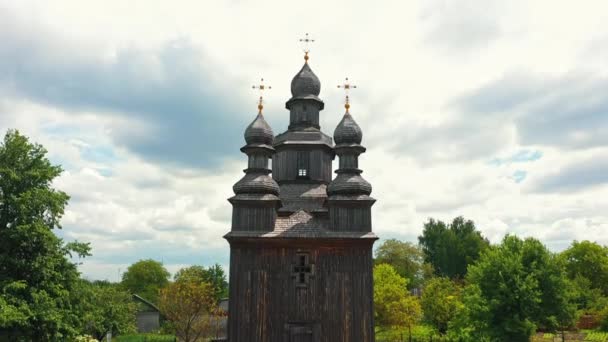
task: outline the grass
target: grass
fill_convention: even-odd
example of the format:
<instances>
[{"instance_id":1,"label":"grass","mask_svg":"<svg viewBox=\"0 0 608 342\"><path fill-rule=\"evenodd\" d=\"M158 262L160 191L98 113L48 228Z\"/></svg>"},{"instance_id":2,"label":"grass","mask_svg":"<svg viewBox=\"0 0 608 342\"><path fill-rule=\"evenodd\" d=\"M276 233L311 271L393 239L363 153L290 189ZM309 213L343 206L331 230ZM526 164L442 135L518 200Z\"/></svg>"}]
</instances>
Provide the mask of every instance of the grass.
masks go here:
<instances>
[{"instance_id":1,"label":"grass","mask_svg":"<svg viewBox=\"0 0 608 342\"><path fill-rule=\"evenodd\" d=\"M603 332L595 330L582 330L578 333L574 332L566 332L566 341L569 342L577 341L600 342L608 342L608 332ZM532 342L551 342L557 340L561 341L561 334L545 333L539 333L532 338Z\"/></svg>"},{"instance_id":2,"label":"grass","mask_svg":"<svg viewBox=\"0 0 608 342\"><path fill-rule=\"evenodd\" d=\"M445 337L442 338L437 331L430 326L426 325L419 325L412 327L412 341L430 341L432 336L432 341L437 342L448 341ZM408 328L396 329L383 329L379 327L376 327L376 341L408 341Z\"/></svg>"},{"instance_id":3,"label":"grass","mask_svg":"<svg viewBox=\"0 0 608 342\"><path fill-rule=\"evenodd\" d=\"M132 334L130 335L126 335L120 336L113 338L113 342L175 342L175 336L171 335L147 334Z\"/></svg>"},{"instance_id":4,"label":"grass","mask_svg":"<svg viewBox=\"0 0 608 342\"><path fill-rule=\"evenodd\" d=\"M608 340L608 333L606 332L605 332L592 331L587 333L585 337L585 341L603 342L607 342Z\"/></svg>"}]
</instances>

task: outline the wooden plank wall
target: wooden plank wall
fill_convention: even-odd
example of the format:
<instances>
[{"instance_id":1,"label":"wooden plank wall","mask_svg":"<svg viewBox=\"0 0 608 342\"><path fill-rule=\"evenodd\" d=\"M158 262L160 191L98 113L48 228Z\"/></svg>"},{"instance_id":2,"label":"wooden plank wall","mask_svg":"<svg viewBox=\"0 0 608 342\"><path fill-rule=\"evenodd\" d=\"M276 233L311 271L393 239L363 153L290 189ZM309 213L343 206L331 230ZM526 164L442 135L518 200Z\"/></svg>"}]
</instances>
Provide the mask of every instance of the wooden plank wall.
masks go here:
<instances>
[{"instance_id":1,"label":"wooden plank wall","mask_svg":"<svg viewBox=\"0 0 608 342\"><path fill-rule=\"evenodd\" d=\"M297 248L276 246L233 245L231 249L230 278L230 302L228 328L229 342L260 342L265 341L290 342L289 332L294 326L313 327L316 331L314 341L339 342L365 342L374 341L373 318L373 295L372 252L371 243L367 246L338 246L325 245L314 247ZM310 253L310 262L314 264L315 273L306 287L296 287L291 268L296 262L296 254L302 252Z\"/></svg>"},{"instance_id":2,"label":"wooden plank wall","mask_svg":"<svg viewBox=\"0 0 608 342\"><path fill-rule=\"evenodd\" d=\"M272 176L277 181L292 181L297 179L298 172L297 168L298 164L297 159L298 152L309 152L309 179L314 180L323 181L329 183L332 178L332 155L325 148L312 149L314 150L304 149L292 148L282 150L275 153L272 160Z\"/></svg>"},{"instance_id":3,"label":"wooden plank wall","mask_svg":"<svg viewBox=\"0 0 608 342\"><path fill-rule=\"evenodd\" d=\"M367 232L371 232L372 228L371 211L371 206L338 206L330 203L329 214L330 212L330 229L333 231L346 231Z\"/></svg>"}]
</instances>

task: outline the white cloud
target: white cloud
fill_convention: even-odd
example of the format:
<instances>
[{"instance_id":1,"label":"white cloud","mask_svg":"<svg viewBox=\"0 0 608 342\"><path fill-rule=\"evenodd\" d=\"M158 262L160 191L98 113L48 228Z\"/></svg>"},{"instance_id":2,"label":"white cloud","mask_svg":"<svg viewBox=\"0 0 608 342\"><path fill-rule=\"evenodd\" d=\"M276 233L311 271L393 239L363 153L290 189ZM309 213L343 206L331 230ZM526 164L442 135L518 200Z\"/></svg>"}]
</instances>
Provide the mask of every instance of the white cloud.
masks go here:
<instances>
[{"instance_id":1,"label":"white cloud","mask_svg":"<svg viewBox=\"0 0 608 342\"><path fill-rule=\"evenodd\" d=\"M381 236L415 240L428 216L448 221L460 214L473 221L495 243L506 233L539 237L553 249L563 249L571 239L593 239L607 244L608 201L602 176L607 145L602 129L607 128L605 87L608 71L603 43L608 35L608 26L601 14L608 10L603 0L585 3L466 1L458 4L442 1L388 1L373 5L364 1L332 2L310 1L295 8L290 3L275 1L201 3L197 1L176 4L152 1L54 2L0 1L0 18L6 43L0 50L2 68L40 82L27 84L39 92L15 91L17 83L0 83L0 129L17 128L46 147L52 160L67 169L56 185L73 196L64 218L62 237L92 242L95 256L80 267L90 277L117 279L117 270L140 258L162 259L172 270L187 264L227 263L228 248L221 236L229 230L231 185L239 179L247 161L238 151L242 131L254 113L256 94L250 92L250 85L262 76L274 87L267 95L266 115L276 134L286 129L289 83L303 61L296 40L307 30L316 38L310 64L323 83L321 95L327 106L320 119L324 131L330 134L342 115L342 96L335 85L347 75L360 86L351 94L352 112L362 128L368 152L360 158L365 177L373 184L375 231ZM229 158L211 162L204 157L219 145L207 145L201 126L228 119L226 109L202 106L197 90L214 89L212 105L224 100L237 108L222 127L231 132ZM510 162L522 151L535 151L541 156ZM187 116L177 110L187 105L205 113ZM169 98L174 100L168 112L153 106ZM593 169L600 180L579 175ZM111 93L111 103L104 102L104 89ZM86 85L70 92L69 84ZM170 59L162 60L163 53L173 53ZM176 71L184 77L169 78ZM51 96L57 90L62 98Z\"/></svg>"}]
</instances>

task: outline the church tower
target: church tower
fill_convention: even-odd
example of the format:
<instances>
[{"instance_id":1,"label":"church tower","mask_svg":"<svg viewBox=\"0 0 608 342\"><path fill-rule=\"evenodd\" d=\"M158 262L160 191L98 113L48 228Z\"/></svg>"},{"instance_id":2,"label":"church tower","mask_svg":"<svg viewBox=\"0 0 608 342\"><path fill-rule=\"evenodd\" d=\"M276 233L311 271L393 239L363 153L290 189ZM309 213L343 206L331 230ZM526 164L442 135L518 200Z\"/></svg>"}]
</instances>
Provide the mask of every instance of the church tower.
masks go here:
<instances>
[{"instance_id":1,"label":"church tower","mask_svg":"<svg viewBox=\"0 0 608 342\"><path fill-rule=\"evenodd\" d=\"M370 197L371 185L361 177L357 157L366 150L361 146L362 132L350 113L347 96L346 112L335 130L333 139L321 131L318 118L325 105L319 97L322 84L309 66L307 52L304 65L291 82L292 97L285 103L290 115L289 129L275 137L263 116L261 101L258 115L245 131L246 145L241 150L249 156L249 165L243 178L234 185L235 196L229 199L233 207L232 229L225 237L230 245L228 341L233 342L365 342L374 341L372 247L377 237L372 231L371 208L375 200ZM336 154L340 158L336 176L332 181L332 163ZM272 179L269 175L268 160L272 157Z\"/></svg>"}]
</instances>

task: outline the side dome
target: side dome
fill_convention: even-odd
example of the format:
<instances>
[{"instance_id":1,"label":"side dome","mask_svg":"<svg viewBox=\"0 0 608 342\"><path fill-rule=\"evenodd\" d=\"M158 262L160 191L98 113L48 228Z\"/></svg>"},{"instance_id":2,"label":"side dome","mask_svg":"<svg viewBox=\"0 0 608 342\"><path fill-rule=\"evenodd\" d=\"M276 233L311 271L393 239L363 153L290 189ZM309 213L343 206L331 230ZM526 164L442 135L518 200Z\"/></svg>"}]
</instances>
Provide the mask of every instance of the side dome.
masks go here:
<instances>
[{"instance_id":1,"label":"side dome","mask_svg":"<svg viewBox=\"0 0 608 342\"><path fill-rule=\"evenodd\" d=\"M291 84L291 92L293 97L303 97L311 95L318 96L320 93L321 84L317 76L313 72L310 68L307 62L298 73L293 77Z\"/></svg>"},{"instance_id":2,"label":"side dome","mask_svg":"<svg viewBox=\"0 0 608 342\"><path fill-rule=\"evenodd\" d=\"M360 144L362 140L362 131L351 115L347 112L343 118L337 126L334 132L334 140L336 144Z\"/></svg>"},{"instance_id":3,"label":"side dome","mask_svg":"<svg viewBox=\"0 0 608 342\"><path fill-rule=\"evenodd\" d=\"M246 129L244 135L245 140L247 144L261 144L272 145L274 137L274 133L269 125L265 120L262 114L260 112L256 117Z\"/></svg>"},{"instance_id":4,"label":"side dome","mask_svg":"<svg viewBox=\"0 0 608 342\"><path fill-rule=\"evenodd\" d=\"M232 187L235 194L270 194L279 195L279 187L277 183L271 177L266 174L256 174L248 173Z\"/></svg>"},{"instance_id":5,"label":"side dome","mask_svg":"<svg viewBox=\"0 0 608 342\"><path fill-rule=\"evenodd\" d=\"M370 195L372 190L370 183L369 183L358 174L351 174L341 173L328 185L327 190L328 195Z\"/></svg>"}]
</instances>

